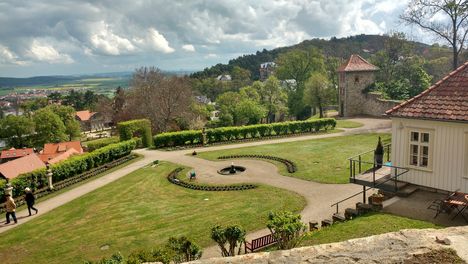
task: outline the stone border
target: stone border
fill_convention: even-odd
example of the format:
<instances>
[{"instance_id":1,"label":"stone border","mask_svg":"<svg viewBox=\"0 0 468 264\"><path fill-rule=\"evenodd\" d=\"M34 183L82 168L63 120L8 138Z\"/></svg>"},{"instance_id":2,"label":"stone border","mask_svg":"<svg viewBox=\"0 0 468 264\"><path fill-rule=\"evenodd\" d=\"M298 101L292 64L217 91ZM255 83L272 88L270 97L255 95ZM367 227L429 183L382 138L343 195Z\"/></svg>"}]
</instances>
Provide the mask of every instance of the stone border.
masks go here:
<instances>
[{"instance_id":1,"label":"stone border","mask_svg":"<svg viewBox=\"0 0 468 264\"><path fill-rule=\"evenodd\" d=\"M254 189L258 187L257 185L253 184L247 184L229 185L215 186L211 185L199 184L195 184L181 180L177 178L178 174L184 169L180 167L175 169L167 175L167 177L168 181L176 185L186 188L194 190L209 191L236 191Z\"/></svg>"},{"instance_id":2,"label":"stone border","mask_svg":"<svg viewBox=\"0 0 468 264\"><path fill-rule=\"evenodd\" d=\"M249 158L264 159L276 161L283 163L286 166L288 173L293 173L297 171L297 167L294 162L283 158L273 156L265 155L228 155L226 156L221 156L217 158L220 159L228 159L245 158Z\"/></svg>"}]
</instances>

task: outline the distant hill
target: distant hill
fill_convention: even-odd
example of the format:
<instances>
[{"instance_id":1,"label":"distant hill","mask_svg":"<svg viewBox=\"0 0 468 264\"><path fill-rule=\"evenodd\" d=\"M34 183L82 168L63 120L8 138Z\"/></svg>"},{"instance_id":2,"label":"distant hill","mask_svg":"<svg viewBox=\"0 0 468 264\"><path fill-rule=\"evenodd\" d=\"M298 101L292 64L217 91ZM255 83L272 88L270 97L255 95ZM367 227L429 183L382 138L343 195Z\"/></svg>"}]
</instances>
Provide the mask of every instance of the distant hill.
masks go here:
<instances>
[{"instance_id":1,"label":"distant hill","mask_svg":"<svg viewBox=\"0 0 468 264\"><path fill-rule=\"evenodd\" d=\"M62 83L67 82L73 81L78 79L78 77L66 76L35 76L37 77L22 78L0 77L0 87L3 88L9 88L22 86L41 85L57 85Z\"/></svg>"},{"instance_id":2,"label":"distant hill","mask_svg":"<svg viewBox=\"0 0 468 264\"><path fill-rule=\"evenodd\" d=\"M306 40L298 44L292 46L282 47L271 50L264 49L253 54L241 56L235 59L230 60L227 64L219 64L194 73L190 77L199 78L214 77L224 73L229 73L235 65L250 71L253 79L255 80L259 79L259 65L264 62L274 61L278 58L279 54L287 52L293 49L307 49L313 47L321 49L326 56L331 56L346 59L352 54L358 54L367 58L384 48L385 40L389 38L388 36L376 35L358 35L339 39L334 37L329 40L319 39ZM411 41L414 47L414 53L425 57L429 59L450 56L450 50L447 48L434 48L430 45Z\"/></svg>"}]
</instances>

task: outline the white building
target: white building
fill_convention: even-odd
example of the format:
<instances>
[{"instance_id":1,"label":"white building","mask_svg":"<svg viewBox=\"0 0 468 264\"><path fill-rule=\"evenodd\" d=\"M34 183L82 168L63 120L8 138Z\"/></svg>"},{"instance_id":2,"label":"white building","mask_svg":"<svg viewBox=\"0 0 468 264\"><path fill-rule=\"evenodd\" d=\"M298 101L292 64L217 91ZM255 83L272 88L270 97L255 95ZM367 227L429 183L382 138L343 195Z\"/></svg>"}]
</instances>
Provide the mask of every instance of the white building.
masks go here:
<instances>
[{"instance_id":1,"label":"white building","mask_svg":"<svg viewBox=\"0 0 468 264\"><path fill-rule=\"evenodd\" d=\"M468 193L468 63L464 64L431 87L420 94L385 112L392 120L392 165L409 168L408 172L401 176L399 180L422 186L448 191L458 190L462 192Z\"/></svg>"}]
</instances>

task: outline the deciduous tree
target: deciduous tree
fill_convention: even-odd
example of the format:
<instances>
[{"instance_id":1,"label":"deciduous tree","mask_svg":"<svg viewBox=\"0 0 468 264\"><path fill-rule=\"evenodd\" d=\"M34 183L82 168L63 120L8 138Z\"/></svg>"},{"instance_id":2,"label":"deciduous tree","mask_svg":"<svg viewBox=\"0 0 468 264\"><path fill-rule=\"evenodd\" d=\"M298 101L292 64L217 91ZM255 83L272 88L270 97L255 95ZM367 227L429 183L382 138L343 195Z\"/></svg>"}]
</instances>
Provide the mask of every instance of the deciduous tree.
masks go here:
<instances>
[{"instance_id":1,"label":"deciduous tree","mask_svg":"<svg viewBox=\"0 0 468 264\"><path fill-rule=\"evenodd\" d=\"M35 140L35 146L42 146L46 143L53 142L67 141L68 137L66 133L66 128L59 116L50 109L44 108L34 112L33 119L35 126L35 133L36 131Z\"/></svg>"},{"instance_id":2,"label":"deciduous tree","mask_svg":"<svg viewBox=\"0 0 468 264\"><path fill-rule=\"evenodd\" d=\"M6 139L8 146L16 148L30 147L31 143L31 138L34 133L34 123L29 117L23 116L8 115L3 119L0 120L0 137Z\"/></svg>"}]
</instances>

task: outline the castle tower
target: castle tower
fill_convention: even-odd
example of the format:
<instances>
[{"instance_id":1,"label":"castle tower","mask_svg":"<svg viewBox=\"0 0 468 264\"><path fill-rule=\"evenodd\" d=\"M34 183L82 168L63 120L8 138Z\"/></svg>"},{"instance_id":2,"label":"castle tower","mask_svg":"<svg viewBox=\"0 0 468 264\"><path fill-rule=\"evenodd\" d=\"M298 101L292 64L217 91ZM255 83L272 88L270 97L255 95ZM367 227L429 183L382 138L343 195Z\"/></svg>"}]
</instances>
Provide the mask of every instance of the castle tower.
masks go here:
<instances>
[{"instance_id":1,"label":"castle tower","mask_svg":"<svg viewBox=\"0 0 468 264\"><path fill-rule=\"evenodd\" d=\"M373 65L358 55L353 54L348 60L337 69L339 76L339 102L340 116L346 117L364 114L369 114L365 108L368 100L363 92L364 89L375 81L375 72L380 69L374 65Z\"/></svg>"}]
</instances>

